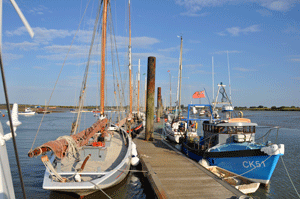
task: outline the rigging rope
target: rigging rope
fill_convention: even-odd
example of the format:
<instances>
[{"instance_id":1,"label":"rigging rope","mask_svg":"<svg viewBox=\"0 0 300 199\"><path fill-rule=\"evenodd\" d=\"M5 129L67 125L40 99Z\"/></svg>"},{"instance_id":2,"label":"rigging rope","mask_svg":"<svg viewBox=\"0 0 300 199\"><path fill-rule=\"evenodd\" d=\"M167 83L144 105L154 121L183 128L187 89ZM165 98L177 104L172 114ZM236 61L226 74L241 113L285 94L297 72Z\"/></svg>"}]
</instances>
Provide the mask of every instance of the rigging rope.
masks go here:
<instances>
[{"instance_id":1,"label":"rigging rope","mask_svg":"<svg viewBox=\"0 0 300 199\"><path fill-rule=\"evenodd\" d=\"M71 49L73 43L76 37L79 30L81 24L83 20L85 14L87 10L88 6L90 2L90 0L89 0L86 7L84 12L77 29L74 35L73 39L69 48L67 54L65 58L62 66L57 79L56 81L53 89L49 99L48 101L48 105L46 106L48 106L50 102L55 89L57 84L63 68L65 64L67 58ZM32 151L32 149L36 140L38 134L42 123L45 115L45 113L44 113L39 126L36 134L32 145L30 151Z\"/></svg>"},{"instance_id":2,"label":"rigging rope","mask_svg":"<svg viewBox=\"0 0 300 199\"><path fill-rule=\"evenodd\" d=\"M90 47L89 52L86 68L84 75L84 79L82 83L82 86L79 99L79 105L77 118L75 128L73 134L76 134L77 130L79 131L81 116L81 111L84 103L84 99L86 95L85 93L87 81L89 68L91 55L92 55L92 51L94 43L97 26L98 23L101 10L101 2L99 5L99 9L97 13L97 16L95 20L93 33Z\"/></svg>"},{"instance_id":3,"label":"rigging rope","mask_svg":"<svg viewBox=\"0 0 300 199\"><path fill-rule=\"evenodd\" d=\"M48 156L46 155L44 156L42 156L41 159L42 161L49 173L54 179L55 180L61 182L65 181L63 179L60 175L54 168L50 161L49 160Z\"/></svg>"}]
</instances>

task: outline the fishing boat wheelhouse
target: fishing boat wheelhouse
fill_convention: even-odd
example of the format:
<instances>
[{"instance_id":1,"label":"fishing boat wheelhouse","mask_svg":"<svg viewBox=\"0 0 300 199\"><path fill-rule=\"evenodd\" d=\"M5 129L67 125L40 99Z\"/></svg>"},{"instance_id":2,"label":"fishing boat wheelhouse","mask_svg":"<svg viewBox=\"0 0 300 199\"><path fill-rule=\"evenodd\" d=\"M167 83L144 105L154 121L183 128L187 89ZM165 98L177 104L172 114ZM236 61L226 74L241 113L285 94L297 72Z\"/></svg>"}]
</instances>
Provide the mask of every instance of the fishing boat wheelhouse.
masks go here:
<instances>
[{"instance_id":1,"label":"fishing boat wheelhouse","mask_svg":"<svg viewBox=\"0 0 300 199\"><path fill-rule=\"evenodd\" d=\"M191 131L187 133L183 142L182 143L182 151L191 158L197 161L204 166L217 166L247 178L253 181L268 184L278 161L279 157L284 154L284 145L272 143L269 141L261 143L256 143L255 138L257 123L252 123L250 119L244 118L235 118L224 120L216 120L212 118L208 119L190 119L188 114L187 120L190 125L192 120L198 121L196 120L202 121L203 136L199 136L197 133L190 133L196 131ZM269 130L266 134L268 134L274 129L278 131L277 127ZM189 105L189 107L195 105Z\"/></svg>"}]
</instances>

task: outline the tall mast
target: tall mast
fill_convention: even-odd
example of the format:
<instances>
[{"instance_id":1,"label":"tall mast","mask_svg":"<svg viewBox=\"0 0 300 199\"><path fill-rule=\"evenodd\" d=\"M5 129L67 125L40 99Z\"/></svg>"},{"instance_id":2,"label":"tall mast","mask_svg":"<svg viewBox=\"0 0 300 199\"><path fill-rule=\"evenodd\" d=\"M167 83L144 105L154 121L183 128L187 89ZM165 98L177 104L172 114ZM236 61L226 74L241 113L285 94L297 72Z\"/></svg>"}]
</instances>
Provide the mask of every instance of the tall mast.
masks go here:
<instances>
[{"instance_id":1,"label":"tall mast","mask_svg":"<svg viewBox=\"0 0 300 199\"><path fill-rule=\"evenodd\" d=\"M137 108L137 113L139 117L139 105L140 91L140 60L139 58L138 71L138 92L137 99L138 97Z\"/></svg>"},{"instance_id":2,"label":"tall mast","mask_svg":"<svg viewBox=\"0 0 300 199\"><path fill-rule=\"evenodd\" d=\"M129 9L129 48L128 46L129 50L129 83L130 99L130 115L132 112L132 82L131 77L132 73L131 68L132 67L131 62L132 61L131 58L131 25L130 10L130 0L129 1L128 5Z\"/></svg>"},{"instance_id":3,"label":"tall mast","mask_svg":"<svg viewBox=\"0 0 300 199\"><path fill-rule=\"evenodd\" d=\"M230 73L229 60L228 49L227 51L227 56L228 68L229 82L229 95L230 97L229 98L231 103L231 86L230 77Z\"/></svg>"},{"instance_id":4,"label":"tall mast","mask_svg":"<svg viewBox=\"0 0 300 199\"><path fill-rule=\"evenodd\" d=\"M101 48L101 98L100 107L101 115L104 115L104 101L105 95L104 91L105 75L105 58L106 40L106 36L107 18L107 12L108 0L104 0L103 3L103 9L102 26L102 31Z\"/></svg>"},{"instance_id":5,"label":"tall mast","mask_svg":"<svg viewBox=\"0 0 300 199\"><path fill-rule=\"evenodd\" d=\"M172 100L171 93L172 95L171 86L171 74L169 70L170 85L170 109L172 109Z\"/></svg>"},{"instance_id":6,"label":"tall mast","mask_svg":"<svg viewBox=\"0 0 300 199\"><path fill-rule=\"evenodd\" d=\"M179 76L180 74L179 79L179 115L181 111L181 91L182 75L182 46L183 40L181 35L181 39L180 52L180 56L179 71L180 72Z\"/></svg>"},{"instance_id":7,"label":"tall mast","mask_svg":"<svg viewBox=\"0 0 300 199\"><path fill-rule=\"evenodd\" d=\"M147 76L145 76L145 115L146 113L146 107L147 93L147 78L146 80Z\"/></svg>"},{"instance_id":8,"label":"tall mast","mask_svg":"<svg viewBox=\"0 0 300 199\"><path fill-rule=\"evenodd\" d=\"M212 100L214 100L214 58L212 55L212 93L213 95Z\"/></svg>"}]
</instances>

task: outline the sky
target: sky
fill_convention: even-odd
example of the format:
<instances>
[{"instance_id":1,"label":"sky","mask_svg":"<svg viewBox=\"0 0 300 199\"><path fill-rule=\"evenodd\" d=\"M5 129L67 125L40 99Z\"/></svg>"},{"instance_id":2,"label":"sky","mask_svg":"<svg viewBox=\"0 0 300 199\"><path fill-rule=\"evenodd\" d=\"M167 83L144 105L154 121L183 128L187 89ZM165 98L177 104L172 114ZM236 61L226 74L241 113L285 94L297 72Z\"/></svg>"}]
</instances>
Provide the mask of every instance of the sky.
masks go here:
<instances>
[{"instance_id":1,"label":"sky","mask_svg":"<svg viewBox=\"0 0 300 199\"><path fill-rule=\"evenodd\" d=\"M156 87L161 87L163 101L169 107L170 99L170 75L172 91L172 105L174 105L177 97L177 88L180 50L180 35L183 39L182 69L182 104L199 103L198 99L192 99L192 93L206 89L206 99L201 99L201 103L209 103L216 94L217 90L217 84L221 82L226 85L227 93L231 90L231 98L234 106L300 106L300 32L299 1L290 0L159 0L143 1L131 0L132 64L134 82L136 78L139 58L141 65L141 105L144 105L144 83L147 70L147 61L149 56L156 56ZM10 103L29 104L45 104L45 100L51 105L75 105L78 100L84 72L89 51L98 2L93 0L51 1L15 0L34 31L35 35L32 39L24 27L21 20L8 0L3 0L2 46L2 56ZM118 54L118 59L123 80L118 80L127 94L128 80L128 57L129 33L128 0L112 0L110 4L111 15ZM98 68L90 66L90 72L88 82L86 105L99 105ZM113 77L112 69L107 69L106 78L107 92L106 105L116 105L113 90L116 81ZM100 52L92 55L91 65L97 63ZM0 103L6 103L1 86ZM111 65L113 61L108 56L106 65ZM212 74L212 56L214 60L214 74ZM108 44L108 52L113 48ZM107 35L111 35L111 28Z\"/></svg>"}]
</instances>

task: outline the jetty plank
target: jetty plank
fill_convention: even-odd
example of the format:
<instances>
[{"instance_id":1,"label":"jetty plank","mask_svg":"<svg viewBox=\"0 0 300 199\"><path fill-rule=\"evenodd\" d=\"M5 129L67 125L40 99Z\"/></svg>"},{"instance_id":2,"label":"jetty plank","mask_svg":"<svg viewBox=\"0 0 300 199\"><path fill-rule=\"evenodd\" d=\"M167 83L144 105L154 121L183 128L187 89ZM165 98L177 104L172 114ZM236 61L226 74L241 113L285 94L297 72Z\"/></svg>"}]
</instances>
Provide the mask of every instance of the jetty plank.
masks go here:
<instances>
[{"instance_id":1,"label":"jetty plank","mask_svg":"<svg viewBox=\"0 0 300 199\"><path fill-rule=\"evenodd\" d=\"M145 175L147 176L158 198L173 198L177 199L192 198L237 198L243 195L243 194L227 183L219 179L215 176L211 174L203 167L174 149L163 140L158 132L161 127L161 123L155 123L155 131L153 135L153 141L144 141L145 133L143 132L136 138L134 140L143 167L147 172Z\"/></svg>"}]
</instances>

